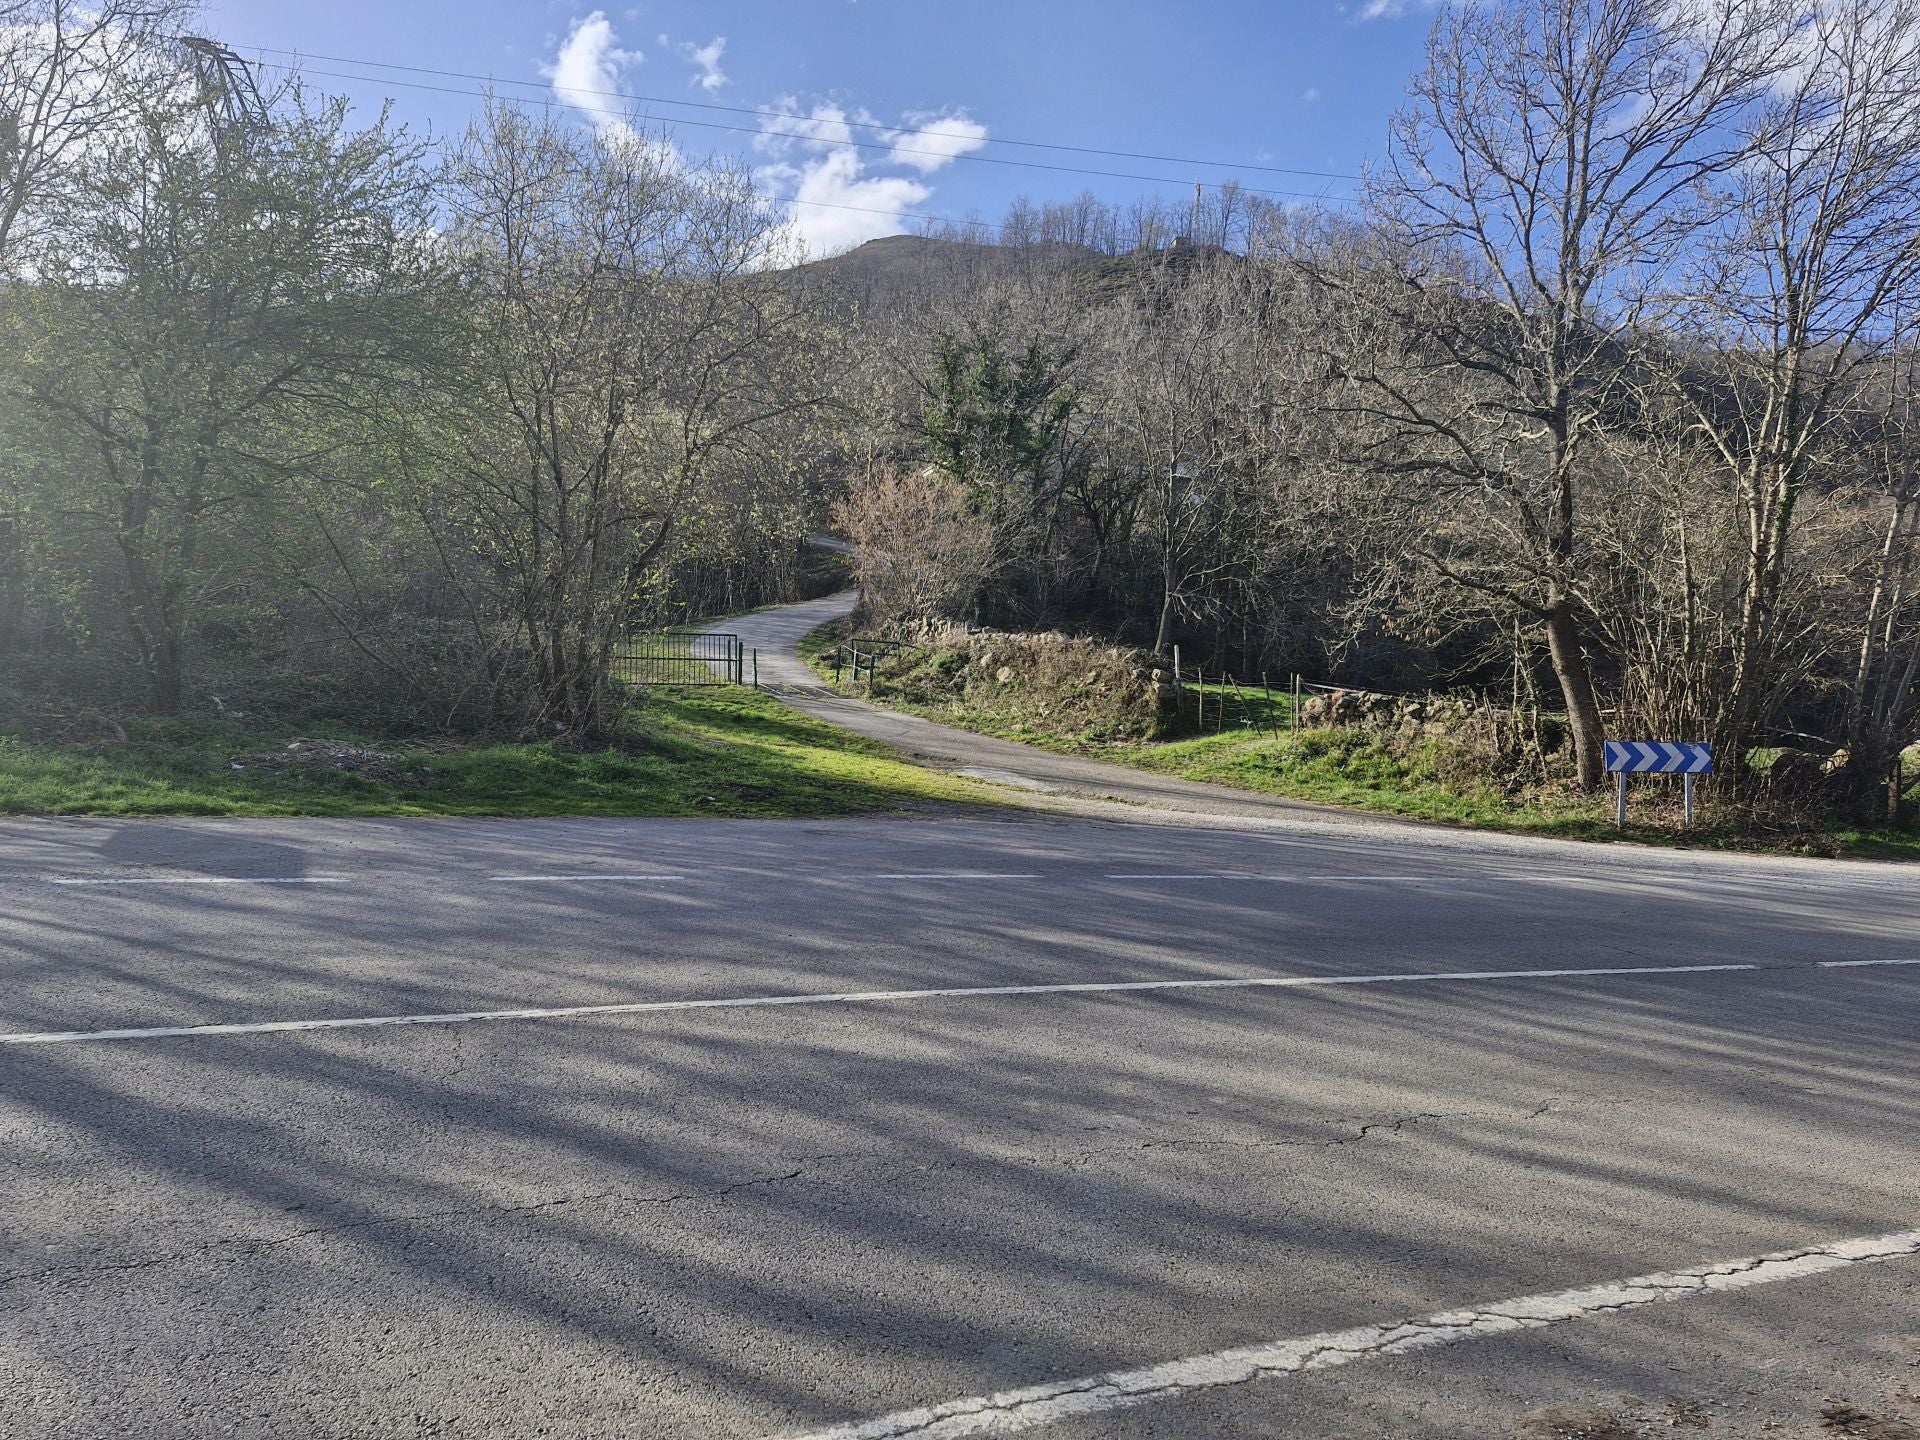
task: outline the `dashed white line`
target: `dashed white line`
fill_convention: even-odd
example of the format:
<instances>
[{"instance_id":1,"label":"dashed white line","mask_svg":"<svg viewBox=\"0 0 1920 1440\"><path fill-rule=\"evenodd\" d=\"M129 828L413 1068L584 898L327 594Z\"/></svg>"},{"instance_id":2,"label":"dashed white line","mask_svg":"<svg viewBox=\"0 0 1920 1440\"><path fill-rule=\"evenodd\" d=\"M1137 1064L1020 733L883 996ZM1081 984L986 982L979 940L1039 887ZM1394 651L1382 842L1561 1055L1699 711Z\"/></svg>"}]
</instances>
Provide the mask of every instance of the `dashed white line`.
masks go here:
<instances>
[{"instance_id":1,"label":"dashed white line","mask_svg":"<svg viewBox=\"0 0 1920 1440\"><path fill-rule=\"evenodd\" d=\"M1838 961L1821 961L1816 963L1819 968L1850 968L1890 966L1920 965L1920 959L1908 958L1899 959L1881 959Z\"/></svg>"},{"instance_id":2,"label":"dashed white line","mask_svg":"<svg viewBox=\"0 0 1920 1440\"><path fill-rule=\"evenodd\" d=\"M1234 872L1213 872L1205 873L1107 874L1103 878L1109 880L1142 881L1194 881L1217 880L1285 880L1293 877Z\"/></svg>"},{"instance_id":3,"label":"dashed white line","mask_svg":"<svg viewBox=\"0 0 1920 1440\"><path fill-rule=\"evenodd\" d=\"M862 1003L887 1001L1053 994L1077 994L1197 989L1279 988L1438 982L1457 982L1683 974L1759 970L1753 962L1678 966L1610 967L1358 975L1256 976L1231 978L1042 984L733 997L440 1013L97 1030L0 1034L0 1044L16 1045L236 1035L490 1021L571 1018L696 1010Z\"/></svg>"},{"instance_id":4,"label":"dashed white line","mask_svg":"<svg viewBox=\"0 0 1920 1440\"><path fill-rule=\"evenodd\" d=\"M680 874L634 874L596 873L592 874L505 874L486 877L489 881L506 882L632 881L641 882L675 881L690 878Z\"/></svg>"},{"instance_id":5,"label":"dashed white line","mask_svg":"<svg viewBox=\"0 0 1920 1440\"><path fill-rule=\"evenodd\" d=\"M878 880L1035 880L1045 878L1037 872L908 872L877 874L867 878Z\"/></svg>"},{"instance_id":6,"label":"dashed white line","mask_svg":"<svg viewBox=\"0 0 1920 1440\"><path fill-rule=\"evenodd\" d=\"M1464 874L1432 875L1400 874L1380 875L1323 874L1317 875L1305 875L1298 878L1310 881L1378 882L1401 882L1425 884L1436 883L1453 884L1476 880L1529 879L1534 877L1514 877L1486 874Z\"/></svg>"},{"instance_id":7,"label":"dashed white line","mask_svg":"<svg viewBox=\"0 0 1920 1440\"><path fill-rule=\"evenodd\" d=\"M1803 1278L1859 1264L1889 1261L1920 1254L1920 1230L1909 1230L1749 1258L1639 1276L1578 1289L1533 1295L1419 1317L1229 1349L1172 1361L960 1399L789 1436L791 1440L957 1440L961 1437L1007 1435L1076 1417L1141 1405L1220 1387L1403 1354L1472 1339L1556 1325L1581 1318Z\"/></svg>"},{"instance_id":8,"label":"dashed white line","mask_svg":"<svg viewBox=\"0 0 1920 1440\"><path fill-rule=\"evenodd\" d=\"M49 884L70 886L141 885L211 885L234 884L292 885L297 884L341 884L350 883L345 877L222 877L200 876L166 876L162 877L118 877L104 878L82 877L50 877Z\"/></svg>"},{"instance_id":9,"label":"dashed white line","mask_svg":"<svg viewBox=\"0 0 1920 1440\"><path fill-rule=\"evenodd\" d=\"M1463 879L1497 877L1398 875L1306 875L1241 872L1202 872L1198 873L1111 873L1101 877L1110 880L1149 881L1211 881L1215 880L1293 882L1371 882L1450 883Z\"/></svg>"}]
</instances>

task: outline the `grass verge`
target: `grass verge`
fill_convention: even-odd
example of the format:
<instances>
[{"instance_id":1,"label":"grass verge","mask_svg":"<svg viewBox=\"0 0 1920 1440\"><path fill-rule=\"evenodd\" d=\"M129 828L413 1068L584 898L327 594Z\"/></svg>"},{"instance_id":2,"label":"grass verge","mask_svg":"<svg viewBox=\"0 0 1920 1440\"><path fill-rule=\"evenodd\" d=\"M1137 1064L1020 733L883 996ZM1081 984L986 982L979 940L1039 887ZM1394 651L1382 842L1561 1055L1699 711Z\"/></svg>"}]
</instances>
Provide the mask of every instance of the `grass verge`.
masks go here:
<instances>
[{"instance_id":1,"label":"grass verge","mask_svg":"<svg viewBox=\"0 0 1920 1440\"><path fill-rule=\"evenodd\" d=\"M1490 784L1442 740L1423 741L1404 751L1376 733L1359 727L1291 729L1288 696L1273 694L1266 714L1259 695L1242 710L1269 725L1228 725L1222 733L1156 740L1110 741L1049 730L1046 718L1018 707L997 708L971 702L925 704L889 685L883 668L878 703L980 733L1186 779L1300 800L1467 827L1556 837L1876 859L1920 860L1920 831L1898 830L1766 831L1715 813L1709 791L1702 795L1694 831L1682 831L1681 786L1676 778L1646 776L1632 779L1628 828L1615 827L1612 795L1585 796L1569 788L1542 786L1511 792ZM800 652L825 678L832 678L831 652L841 638L830 625L806 637ZM1225 689L1209 685L1209 704L1218 704ZM1229 717L1243 701L1238 695L1229 702Z\"/></svg>"},{"instance_id":2,"label":"grass verge","mask_svg":"<svg viewBox=\"0 0 1920 1440\"><path fill-rule=\"evenodd\" d=\"M616 747L586 750L553 743L460 745L392 742L336 730L270 730L230 723L147 720L127 723L128 743L84 748L39 744L0 734L0 813L17 815L410 816L795 817L877 812L932 802L995 803L997 796L983 785L903 763L884 747L804 716L755 691L717 687L655 694L630 720ZM273 764L296 734L378 752L379 761L351 769L328 764Z\"/></svg>"}]
</instances>

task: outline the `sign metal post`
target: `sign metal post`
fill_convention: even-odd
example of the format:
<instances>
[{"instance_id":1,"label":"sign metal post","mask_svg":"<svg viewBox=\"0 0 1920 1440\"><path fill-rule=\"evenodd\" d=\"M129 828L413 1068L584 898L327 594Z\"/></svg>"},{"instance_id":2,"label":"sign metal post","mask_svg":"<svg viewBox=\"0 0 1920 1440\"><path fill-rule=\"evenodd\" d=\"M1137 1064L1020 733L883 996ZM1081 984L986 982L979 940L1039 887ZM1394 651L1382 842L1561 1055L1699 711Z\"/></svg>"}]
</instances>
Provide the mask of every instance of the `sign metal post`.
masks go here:
<instances>
[{"instance_id":1,"label":"sign metal post","mask_svg":"<svg viewBox=\"0 0 1920 1440\"><path fill-rule=\"evenodd\" d=\"M1712 747L1706 744L1663 742L1610 742L1605 743L1605 768L1616 775L1616 825L1624 828L1627 814L1627 776L1632 773L1680 774L1683 778L1685 827L1691 829L1694 812L1694 783L1697 775L1714 773Z\"/></svg>"}]
</instances>

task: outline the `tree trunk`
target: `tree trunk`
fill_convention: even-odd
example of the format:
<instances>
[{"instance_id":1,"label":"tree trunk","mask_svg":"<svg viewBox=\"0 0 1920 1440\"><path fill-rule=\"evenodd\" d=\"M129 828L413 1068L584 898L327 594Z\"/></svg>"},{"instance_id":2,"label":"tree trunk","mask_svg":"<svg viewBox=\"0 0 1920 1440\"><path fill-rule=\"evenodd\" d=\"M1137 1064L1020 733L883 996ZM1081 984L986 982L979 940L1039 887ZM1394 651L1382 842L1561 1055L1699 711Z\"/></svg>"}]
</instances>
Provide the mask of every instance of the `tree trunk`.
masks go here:
<instances>
[{"instance_id":1,"label":"tree trunk","mask_svg":"<svg viewBox=\"0 0 1920 1440\"><path fill-rule=\"evenodd\" d=\"M11 657L20 644L25 626L27 602L25 539L17 515L0 516L0 659Z\"/></svg>"},{"instance_id":2,"label":"tree trunk","mask_svg":"<svg viewBox=\"0 0 1920 1440\"><path fill-rule=\"evenodd\" d=\"M1153 652L1158 657L1165 658L1171 654L1175 618L1177 606L1177 593L1171 577L1163 577L1163 595Z\"/></svg>"},{"instance_id":3,"label":"tree trunk","mask_svg":"<svg viewBox=\"0 0 1920 1440\"><path fill-rule=\"evenodd\" d=\"M148 670L149 700L153 710L157 715L170 716L179 714L183 704L183 669L184 647L181 635L171 631L158 637Z\"/></svg>"},{"instance_id":4,"label":"tree trunk","mask_svg":"<svg viewBox=\"0 0 1920 1440\"><path fill-rule=\"evenodd\" d=\"M1560 598L1548 611L1546 624L1551 662L1565 701L1580 787L1584 790L1593 791L1601 785L1604 774L1604 729L1587 659L1581 644L1577 622L1570 602Z\"/></svg>"}]
</instances>

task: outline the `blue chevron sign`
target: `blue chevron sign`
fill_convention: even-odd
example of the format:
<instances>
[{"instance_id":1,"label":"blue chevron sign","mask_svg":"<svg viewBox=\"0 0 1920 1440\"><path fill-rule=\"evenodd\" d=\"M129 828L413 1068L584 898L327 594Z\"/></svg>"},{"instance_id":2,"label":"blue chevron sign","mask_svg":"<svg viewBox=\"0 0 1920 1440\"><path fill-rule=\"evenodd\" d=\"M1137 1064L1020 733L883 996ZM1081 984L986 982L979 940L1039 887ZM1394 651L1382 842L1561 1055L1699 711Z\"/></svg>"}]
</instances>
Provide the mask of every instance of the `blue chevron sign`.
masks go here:
<instances>
[{"instance_id":1,"label":"blue chevron sign","mask_svg":"<svg viewBox=\"0 0 1920 1440\"><path fill-rule=\"evenodd\" d=\"M1705 743L1630 742L1605 742L1605 768L1610 773L1670 773L1688 775L1711 774L1714 768L1711 746Z\"/></svg>"}]
</instances>

